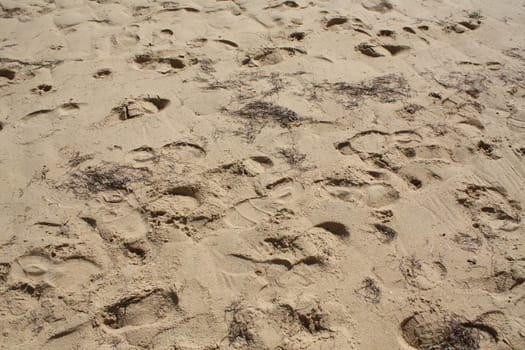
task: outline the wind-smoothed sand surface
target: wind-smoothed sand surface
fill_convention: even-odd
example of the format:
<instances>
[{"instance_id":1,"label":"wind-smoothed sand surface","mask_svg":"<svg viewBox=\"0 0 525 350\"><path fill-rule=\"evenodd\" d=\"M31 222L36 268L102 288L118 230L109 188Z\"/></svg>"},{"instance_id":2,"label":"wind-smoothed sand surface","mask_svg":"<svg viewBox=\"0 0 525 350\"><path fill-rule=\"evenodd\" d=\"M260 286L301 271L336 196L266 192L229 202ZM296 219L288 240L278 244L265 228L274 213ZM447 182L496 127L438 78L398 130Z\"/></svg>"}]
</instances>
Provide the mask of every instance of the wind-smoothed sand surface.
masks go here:
<instances>
[{"instance_id":1,"label":"wind-smoothed sand surface","mask_svg":"<svg viewBox=\"0 0 525 350\"><path fill-rule=\"evenodd\" d=\"M380 0L289 1L0 0L0 349L264 349L279 350L316 349L525 350L525 189L525 5L524 1Z\"/></svg>"}]
</instances>

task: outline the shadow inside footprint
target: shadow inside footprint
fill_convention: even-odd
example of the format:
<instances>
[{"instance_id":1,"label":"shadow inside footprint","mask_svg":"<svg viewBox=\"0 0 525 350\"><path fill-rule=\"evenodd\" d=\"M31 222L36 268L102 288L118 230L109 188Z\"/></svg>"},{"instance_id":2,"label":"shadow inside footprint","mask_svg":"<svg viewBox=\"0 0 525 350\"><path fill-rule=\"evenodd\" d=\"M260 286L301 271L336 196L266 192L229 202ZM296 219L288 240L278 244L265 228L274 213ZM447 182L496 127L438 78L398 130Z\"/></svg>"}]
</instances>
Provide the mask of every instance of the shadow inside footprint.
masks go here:
<instances>
[{"instance_id":1,"label":"shadow inside footprint","mask_svg":"<svg viewBox=\"0 0 525 350\"><path fill-rule=\"evenodd\" d=\"M315 226L323 229L337 236L342 238L346 238L350 236L350 234L346 226L343 224L336 222L331 221L327 221L316 225Z\"/></svg>"}]
</instances>

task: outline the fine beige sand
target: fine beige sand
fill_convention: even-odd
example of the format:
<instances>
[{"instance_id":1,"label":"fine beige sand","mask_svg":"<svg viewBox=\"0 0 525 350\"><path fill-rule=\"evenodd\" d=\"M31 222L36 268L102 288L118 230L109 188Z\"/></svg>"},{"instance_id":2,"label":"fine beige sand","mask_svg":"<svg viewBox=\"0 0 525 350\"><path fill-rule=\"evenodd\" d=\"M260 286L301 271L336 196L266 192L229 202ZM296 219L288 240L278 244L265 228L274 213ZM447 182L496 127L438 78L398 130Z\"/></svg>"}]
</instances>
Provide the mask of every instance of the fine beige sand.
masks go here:
<instances>
[{"instance_id":1,"label":"fine beige sand","mask_svg":"<svg viewBox=\"0 0 525 350\"><path fill-rule=\"evenodd\" d=\"M525 350L525 230L522 220L525 202L525 3L521 0L335 0L331 1L181 0L0 0L0 349L113 349L210 350L214 349Z\"/></svg>"}]
</instances>

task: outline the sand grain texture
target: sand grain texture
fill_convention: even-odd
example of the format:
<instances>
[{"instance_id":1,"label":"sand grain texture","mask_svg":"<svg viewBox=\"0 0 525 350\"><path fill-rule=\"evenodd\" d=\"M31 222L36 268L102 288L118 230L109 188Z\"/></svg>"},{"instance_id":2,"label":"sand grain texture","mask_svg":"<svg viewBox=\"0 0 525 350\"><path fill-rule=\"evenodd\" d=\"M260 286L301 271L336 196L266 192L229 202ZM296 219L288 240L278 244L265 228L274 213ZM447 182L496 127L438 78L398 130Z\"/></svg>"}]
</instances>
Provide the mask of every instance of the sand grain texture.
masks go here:
<instances>
[{"instance_id":1,"label":"sand grain texture","mask_svg":"<svg viewBox=\"0 0 525 350\"><path fill-rule=\"evenodd\" d=\"M523 1L382 0L308 1L0 0L0 349L272 349L525 350L525 230L523 222L525 196L525 6Z\"/></svg>"}]
</instances>

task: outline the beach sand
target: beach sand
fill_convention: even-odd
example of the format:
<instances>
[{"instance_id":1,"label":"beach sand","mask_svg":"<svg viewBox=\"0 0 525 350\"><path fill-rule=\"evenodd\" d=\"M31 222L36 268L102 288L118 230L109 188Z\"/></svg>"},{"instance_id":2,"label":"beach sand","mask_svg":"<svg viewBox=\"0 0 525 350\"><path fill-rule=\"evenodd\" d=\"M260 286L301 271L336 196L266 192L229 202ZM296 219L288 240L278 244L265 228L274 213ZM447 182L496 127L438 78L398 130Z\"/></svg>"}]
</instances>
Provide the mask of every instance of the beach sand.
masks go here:
<instances>
[{"instance_id":1,"label":"beach sand","mask_svg":"<svg viewBox=\"0 0 525 350\"><path fill-rule=\"evenodd\" d=\"M524 1L381 0L287 1L0 0L0 349L278 349L525 350L525 230L522 220L525 202L525 10Z\"/></svg>"}]
</instances>

